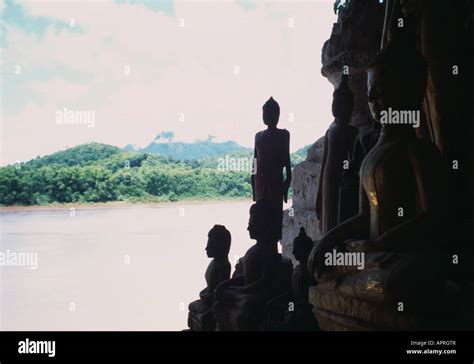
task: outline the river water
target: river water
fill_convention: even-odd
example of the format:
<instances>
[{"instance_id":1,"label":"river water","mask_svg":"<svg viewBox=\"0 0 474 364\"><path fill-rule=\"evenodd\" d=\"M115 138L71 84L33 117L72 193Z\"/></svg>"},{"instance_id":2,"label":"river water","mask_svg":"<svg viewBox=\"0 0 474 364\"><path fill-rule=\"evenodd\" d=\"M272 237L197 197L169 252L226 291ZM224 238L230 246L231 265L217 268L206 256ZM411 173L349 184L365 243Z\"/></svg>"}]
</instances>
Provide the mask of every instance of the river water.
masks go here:
<instances>
[{"instance_id":1,"label":"river water","mask_svg":"<svg viewBox=\"0 0 474 364\"><path fill-rule=\"evenodd\" d=\"M204 249L207 241L207 233L214 224L224 224L232 233L232 244L229 258L233 267L237 258L243 255L252 243L247 234L248 212L252 201L216 202L134 205L116 207L91 207L77 208L73 213L68 209L1 212L0 252L4 258L0 271L0 330L181 330L187 327L187 305L198 297L199 291L205 287L204 273L209 262ZM12 255L18 257L20 252L32 259L28 265L15 265ZM37 266L32 263L37 256Z\"/></svg>"}]
</instances>

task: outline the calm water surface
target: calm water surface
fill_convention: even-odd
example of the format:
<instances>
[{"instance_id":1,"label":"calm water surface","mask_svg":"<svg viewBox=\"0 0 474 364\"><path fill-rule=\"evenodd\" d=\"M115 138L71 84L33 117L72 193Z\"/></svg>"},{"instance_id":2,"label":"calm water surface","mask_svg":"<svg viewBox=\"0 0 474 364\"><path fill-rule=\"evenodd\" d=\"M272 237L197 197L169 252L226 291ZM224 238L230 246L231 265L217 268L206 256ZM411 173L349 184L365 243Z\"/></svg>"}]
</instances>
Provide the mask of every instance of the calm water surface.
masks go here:
<instances>
[{"instance_id":1,"label":"calm water surface","mask_svg":"<svg viewBox=\"0 0 474 364\"><path fill-rule=\"evenodd\" d=\"M75 215L71 217L68 209L24 212L1 212L0 252L36 252L38 256L38 267L0 266L0 330L180 330L186 328L188 303L197 298L200 290L205 287L204 273L209 261L205 253L208 230L217 223L226 225L232 235L232 245L229 257L233 267L236 257L242 256L252 243L247 234L248 211L252 201L185 203L154 205L134 205L119 207L100 207L77 209Z\"/></svg>"}]
</instances>

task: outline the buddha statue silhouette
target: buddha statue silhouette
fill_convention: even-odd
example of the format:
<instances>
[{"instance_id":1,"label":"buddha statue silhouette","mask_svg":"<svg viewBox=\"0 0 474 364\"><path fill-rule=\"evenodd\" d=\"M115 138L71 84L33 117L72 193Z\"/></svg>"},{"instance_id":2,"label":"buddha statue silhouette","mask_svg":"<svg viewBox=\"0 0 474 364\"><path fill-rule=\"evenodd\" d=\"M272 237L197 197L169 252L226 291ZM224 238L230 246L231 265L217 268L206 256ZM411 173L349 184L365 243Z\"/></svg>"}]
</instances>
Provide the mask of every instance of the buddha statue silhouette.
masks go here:
<instances>
[{"instance_id":1,"label":"buddha statue silhouette","mask_svg":"<svg viewBox=\"0 0 474 364\"><path fill-rule=\"evenodd\" d=\"M263 106L263 122L267 125L267 129L259 132L255 135L254 160L254 173L252 173L251 180L254 202L264 197L279 214L279 226L275 227L279 230L279 238L281 238L282 223L283 215L283 201L287 201L289 188L291 183L291 169L289 148L290 138L290 133L285 129L281 129L277 128L280 112L279 104L271 97ZM283 169L285 169L286 176L285 181L283 178Z\"/></svg>"},{"instance_id":2,"label":"buddha statue silhouette","mask_svg":"<svg viewBox=\"0 0 474 364\"><path fill-rule=\"evenodd\" d=\"M334 124L330 126L325 135L323 157L316 201L316 214L320 224L320 230L325 233L338 224L339 189L342 184L342 176L344 164L350 161L355 139L358 132L357 128L350 125L351 117L353 106L353 94L348 85L348 75L342 75L340 85L333 93L332 111L335 118Z\"/></svg>"},{"instance_id":3,"label":"buddha statue silhouette","mask_svg":"<svg viewBox=\"0 0 474 364\"><path fill-rule=\"evenodd\" d=\"M292 275L292 285L291 290L271 300L267 305L265 314L266 318L265 326L265 330L272 331L276 330L281 331L297 331L318 330L318 325L312 312L312 306L308 301L308 294L310 286L317 284L315 280L308 270L308 259L313 247L313 242L311 238L307 236L305 229L302 226L299 233L293 241L293 255L298 264L294 267Z\"/></svg>"},{"instance_id":4,"label":"buddha statue silhouette","mask_svg":"<svg viewBox=\"0 0 474 364\"><path fill-rule=\"evenodd\" d=\"M229 279L231 268L228 258L231 242L231 233L222 225L216 225L209 231L206 249L208 258L213 258L209 264L205 274L207 287L200 292L200 299L189 304L188 326L193 331L213 331L215 327L212 315L212 308L214 297L214 292L216 288L220 283Z\"/></svg>"},{"instance_id":5,"label":"buddha statue silhouette","mask_svg":"<svg viewBox=\"0 0 474 364\"><path fill-rule=\"evenodd\" d=\"M271 299L289 290L291 286L291 279L292 265L290 260L282 257L278 252L277 246L280 234L279 230L280 224L278 220L280 216L279 211L272 206L271 202L265 199L260 199L251 206L248 228L250 238L256 240L256 244L249 248L244 257L240 259L239 264L240 268L233 278L220 284L215 291L215 301L213 309L216 321L216 329L220 331L237 331L258 330L261 326L266 305Z\"/></svg>"}]
</instances>

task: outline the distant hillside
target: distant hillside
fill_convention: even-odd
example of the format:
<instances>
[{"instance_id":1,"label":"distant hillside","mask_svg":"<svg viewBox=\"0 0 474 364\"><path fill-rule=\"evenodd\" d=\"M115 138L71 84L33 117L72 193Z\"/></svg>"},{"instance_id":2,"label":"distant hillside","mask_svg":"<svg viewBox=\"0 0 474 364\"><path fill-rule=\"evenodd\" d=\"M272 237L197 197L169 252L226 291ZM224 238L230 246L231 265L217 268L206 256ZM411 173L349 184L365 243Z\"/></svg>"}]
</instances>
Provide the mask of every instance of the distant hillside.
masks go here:
<instances>
[{"instance_id":1,"label":"distant hillside","mask_svg":"<svg viewBox=\"0 0 474 364\"><path fill-rule=\"evenodd\" d=\"M140 201L144 202L173 201L193 199L249 198L251 194L250 175L247 171L225 169L214 167L208 167L198 160L178 161L166 156L124 150L109 145L94 143L82 145L16 165L10 165L0 168L0 205L27 205L59 203L81 203L115 201Z\"/></svg>"},{"instance_id":2,"label":"distant hillside","mask_svg":"<svg viewBox=\"0 0 474 364\"><path fill-rule=\"evenodd\" d=\"M31 167L36 168L53 164L66 166L85 165L101 160L106 159L114 155L123 152L120 148L110 145L98 143L90 143L77 146L45 156L34 159L26 163Z\"/></svg>"},{"instance_id":3,"label":"distant hillside","mask_svg":"<svg viewBox=\"0 0 474 364\"><path fill-rule=\"evenodd\" d=\"M172 149L178 145L187 145L184 149L194 147L194 154L185 149L181 154L175 152L180 148L174 148L174 156L182 156L182 160L165 155L135 151L126 151L110 145L95 143L84 144L16 165L11 165L0 168L0 205L32 205L37 204L99 202L123 200L130 201L175 201L187 199L249 198L251 194L250 180L253 158L253 152L248 148L239 147L235 142L215 143L210 140L188 144L171 142L155 143L156 146L165 145ZM307 146L292 154L292 166L306 158ZM198 160L196 156L215 154Z\"/></svg>"},{"instance_id":4,"label":"distant hillside","mask_svg":"<svg viewBox=\"0 0 474 364\"><path fill-rule=\"evenodd\" d=\"M123 150L128 151L135 151L153 154L157 154L170 157L177 160L201 160L212 157L228 154L237 154L251 151L251 149L241 146L234 141L218 142L213 142L213 137L209 136L207 140L201 140L190 143L180 142L173 141L174 135L172 132L163 132L158 134L154 140L149 145L144 148L139 148L130 144L126 146Z\"/></svg>"}]
</instances>

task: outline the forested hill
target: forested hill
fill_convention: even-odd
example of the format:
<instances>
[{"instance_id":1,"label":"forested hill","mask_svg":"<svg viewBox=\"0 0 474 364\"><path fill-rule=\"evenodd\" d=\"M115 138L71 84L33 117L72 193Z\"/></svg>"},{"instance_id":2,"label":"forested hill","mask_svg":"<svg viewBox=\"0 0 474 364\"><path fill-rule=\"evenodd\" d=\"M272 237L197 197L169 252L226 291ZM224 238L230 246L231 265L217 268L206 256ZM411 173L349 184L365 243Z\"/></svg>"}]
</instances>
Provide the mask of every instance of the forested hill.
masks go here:
<instances>
[{"instance_id":1,"label":"forested hill","mask_svg":"<svg viewBox=\"0 0 474 364\"><path fill-rule=\"evenodd\" d=\"M0 168L0 205L28 205L58 203L122 201L120 200L149 202L156 201L175 201L187 199L210 199L244 197L251 197L251 189L250 180L253 154L247 151L210 157L199 160L178 160L166 156L134 151L126 151L114 146L96 143L91 143L74 147L23 163ZM292 163L304 160L306 146L292 155Z\"/></svg>"},{"instance_id":2,"label":"forested hill","mask_svg":"<svg viewBox=\"0 0 474 364\"><path fill-rule=\"evenodd\" d=\"M89 144L85 144L74 147L42 157L38 157L26 163L26 166L38 168L54 164L64 166L85 165L93 163L100 160L106 159L121 152L121 149L117 147L109 145L97 143L91 143Z\"/></svg>"},{"instance_id":3,"label":"forested hill","mask_svg":"<svg viewBox=\"0 0 474 364\"><path fill-rule=\"evenodd\" d=\"M198 161L178 161L167 157L139 152L128 152L109 145L93 143L82 145L23 163L0 168L0 204L7 205L17 204L25 205L78 202L100 202L121 200L136 201L176 201L181 199L247 197L251 196L250 173L246 171L218 169L216 164L204 166Z\"/></svg>"}]
</instances>

